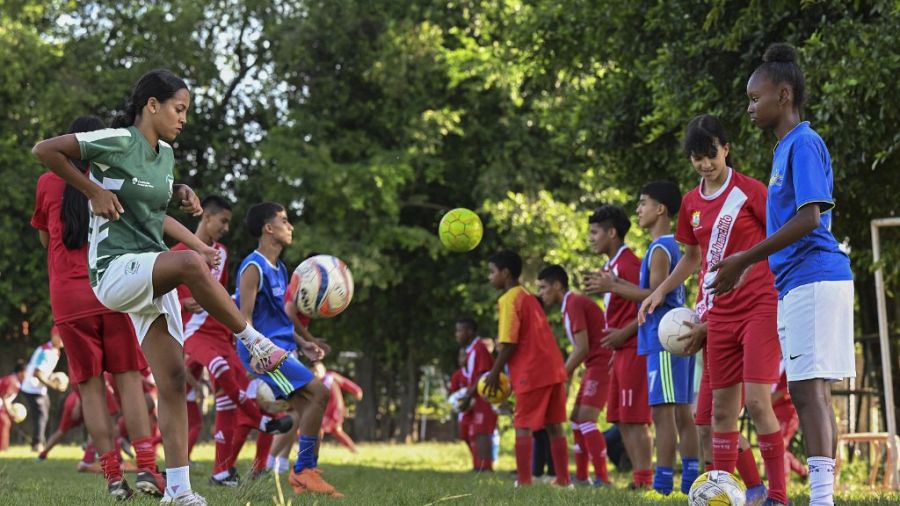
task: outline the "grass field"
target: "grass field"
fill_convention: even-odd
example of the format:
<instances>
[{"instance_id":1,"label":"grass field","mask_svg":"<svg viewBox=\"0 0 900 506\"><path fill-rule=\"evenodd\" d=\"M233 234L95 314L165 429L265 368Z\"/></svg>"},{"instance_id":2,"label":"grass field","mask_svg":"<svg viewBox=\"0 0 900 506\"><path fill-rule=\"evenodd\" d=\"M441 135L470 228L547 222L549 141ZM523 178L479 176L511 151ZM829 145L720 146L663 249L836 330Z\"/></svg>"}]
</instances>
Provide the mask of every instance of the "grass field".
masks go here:
<instances>
[{"instance_id":1,"label":"grass field","mask_svg":"<svg viewBox=\"0 0 900 506\"><path fill-rule=\"evenodd\" d=\"M508 454L500 458L499 471L491 475L476 475L466 472L467 453L461 444L439 444L394 445L378 444L362 445L358 455L328 444L321 451L320 464L327 479L347 495L343 500L316 496L295 496L283 480L285 500L297 505L351 504L384 506L401 505L521 505L573 504L630 505L649 504L640 494L622 490L629 477L624 474L612 474L616 488L600 490L585 489L561 490L542 485L519 489L513 488L513 458ZM105 494L105 485L101 475L76 473L75 467L83 452L75 446L56 447L47 462L39 463L27 447L18 446L0 455L0 505L77 505L112 504ZM207 444L196 447L192 456L196 463L192 470L192 485L205 496L211 505L273 505L277 494L275 479L271 476L235 489L212 488L207 483L212 465L213 446ZM859 505L875 505L900 504L900 495L878 495L863 489L838 496L838 504ZM799 506L808 504L805 489L799 482L791 487L792 504ZM252 447L248 444L237 467L243 475L247 473ZM153 498L135 496L131 504L157 504ZM685 500L670 499L661 504L685 504Z\"/></svg>"}]
</instances>

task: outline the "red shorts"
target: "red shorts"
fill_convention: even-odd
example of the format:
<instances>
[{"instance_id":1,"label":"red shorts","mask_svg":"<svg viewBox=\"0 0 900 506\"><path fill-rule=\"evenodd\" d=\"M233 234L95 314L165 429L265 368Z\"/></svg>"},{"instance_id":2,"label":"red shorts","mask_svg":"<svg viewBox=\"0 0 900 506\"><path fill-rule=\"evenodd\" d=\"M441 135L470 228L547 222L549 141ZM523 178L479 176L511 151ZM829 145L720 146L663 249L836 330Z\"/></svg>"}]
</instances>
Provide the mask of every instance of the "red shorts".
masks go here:
<instances>
[{"instance_id":1,"label":"red shorts","mask_svg":"<svg viewBox=\"0 0 900 506\"><path fill-rule=\"evenodd\" d=\"M706 346L708 350L710 387L714 390L731 386L743 382L766 384L778 383L780 376L779 366L781 361L781 350L777 327L776 312L749 315L747 320L728 322L709 320Z\"/></svg>"},{"instance_id":2,"label":"red shorts","mask_svg":"<svg viewBox=\"0 0 900 506\"><path fill-rule=\"evenodd\" d=\"M473 407L464 413L464 418L467 422L468 434L471 438L478 435L492 435L497 426L497 414L489 403L480 398L476 398Z\"/></svg>"},{"instance_id":3,"label":"red shorts","mask_svg":"<svg viewBox=\"0 0 900 506\"><path fill-rule=\"evenodd\" d=\"M575 406L590 406L601 410L606 406L609 393L610 376L608 364L599 364L587 368L582 378L580 387L576 397Z\"/></svg>"},{"instance_id":4,"label":"red shorts","mask_svg":"<svg viewBox=\"0 0 900 506\"><path fill-rule=\"evenodd\" d=\"M648 424L652 422L651 410L649 405L646 361L646 357L638 355L636 348L621 348L614 351L613 359L613 369L609 385L608 396L607 421L611 423Z\"/></svg>"},{"instance_id":5,"label":"red shorts","mask_svg":"<svg viewBox=\"0 0 900 506\"><path fill-rule=\"evenodd\" d=\"M548 425L566 422L566 394L565 383L560 383L549 385L526 392L516 393L516 401L514 415L514 428L521 429L540 430Z\"/></svg>"},{"instance_id":6,"label":"red shorts","mask_svg":"<svg viewBox=\"0 0 900 506\"><path fill-rule=\"evenodd\" d=\"M81 425L83 418L81 414L81 400L79 395L74 391L73 391L67 395L65 399L58 429L56 430L59 432L65 433L72 429ZM74 413L77 405L79 409L78 414Z\"/></svg>"},{"instance_id":7,"label":"red shorts","mask_svg":"<svg viewBox=\"0 0 900 506\"><path fill-rule=\"evenodd\" d=\"M77 385L106 371L114 374L145 369L148 365L138 342L131 319L126 313L105 313L57 324L65 349L68 361L71 381Z\"/></svg>"},{"instance_id":8,"label":"red shorts","mask_svg":"<svg viewBox=\"0 0 900 506\"><path fill-rule=\"evenodd\" d=\"M189 355L188 362L201 365L209 370L209 376L213 383L218 376L230 370L237 380L240 387L245 390L249 382L247 372L241 362L234 347L230 342L226 342L221 336L213 337L202 334L194 334L185 341L184 347L185 353Z\"/></svg>"}]
</instances>

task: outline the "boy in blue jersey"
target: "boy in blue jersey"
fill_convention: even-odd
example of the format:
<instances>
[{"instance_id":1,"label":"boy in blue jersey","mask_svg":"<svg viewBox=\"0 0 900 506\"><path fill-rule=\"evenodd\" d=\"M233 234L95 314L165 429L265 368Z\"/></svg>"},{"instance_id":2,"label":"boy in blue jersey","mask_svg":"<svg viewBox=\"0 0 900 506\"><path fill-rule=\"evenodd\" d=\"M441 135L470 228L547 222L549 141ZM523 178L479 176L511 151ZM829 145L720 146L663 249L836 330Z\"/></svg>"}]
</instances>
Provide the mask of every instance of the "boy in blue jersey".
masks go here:
<instances>
[{"instance_id":1,"label":"boy in blue jersey","mask_svg":"<svg viewBox=\"0 0 900 506\"><path fill-rule=\"evenodd\" d=\"M774 44L767 49L762 62L747 82L748 113L755 126L773 132L777 138L767 196L767 238L749 250L729 256L710 269L719 273L709 289L722 293L731 290L750 266L768 258L778 292L777 325L790 393L798 412L808 457L810 494L810 505L833 505L834 464L837 430L831 399L830 381L855 377L853 322L854 285L850 262L831 232L834 184L830 155L822 138L799 116L805 97L805 83L794 48L786 44Z\"/></svg>"},{"instance_id":2,"label":"boy in blue jersey","mask_svg":"<svg viewBox=\"0 0 900 506\"><path fill-rule=\"evenodd\" d=\"M671 494L674 488L673 472L676 448L681 453L683 474L681 484L681 492L688 493L699 471L697 430L692 416L693 384L695 358L673 355L662 348L658 336L658 324L664 314L670 310L684 305L686 293L682 284L667 294L663 304L638 329L638 354L647 357L649 399L656 435L656 465L651 496L657 498ZM652 241L642 262L639 286L607 274L594 281L602 285L602 289L635 301L641 301L652 293L670 274L682 255L671 231L671 219L680 209L681 195L676 184L666 181L648 183L640 191L640 201L636 211L640 226L651 234Z\"/></svg>"},{"instance_id":3,"label":"boy in blue jersey","mask_svg":"<svg viewBox=\"0 0 900 506\"><path fill-rule=\"evenodd\" d=\"M311 360L320 360L325 352L316 344L305 340L294 331L294 324L284 309L284 296L289 280L289 273L280 258L281 253L292 241L292 227L282 205L267 202L252 206L248 211L246 222L250 234L258 239L258 248L243 260L238 271L238 287L235 298L243 316L283 349L292 352L298 350ZM299 445L298 456L288 481L296 493L314 492L340 497L340 493L323 479L317 467L318 438L324 413L331 392L291 352L279 370L258 375L250 366L251 355L239 340L237 347L239 357L246 368L271 387L277 397L286 400L299 416Z\"/></svg>"}]
</instances>

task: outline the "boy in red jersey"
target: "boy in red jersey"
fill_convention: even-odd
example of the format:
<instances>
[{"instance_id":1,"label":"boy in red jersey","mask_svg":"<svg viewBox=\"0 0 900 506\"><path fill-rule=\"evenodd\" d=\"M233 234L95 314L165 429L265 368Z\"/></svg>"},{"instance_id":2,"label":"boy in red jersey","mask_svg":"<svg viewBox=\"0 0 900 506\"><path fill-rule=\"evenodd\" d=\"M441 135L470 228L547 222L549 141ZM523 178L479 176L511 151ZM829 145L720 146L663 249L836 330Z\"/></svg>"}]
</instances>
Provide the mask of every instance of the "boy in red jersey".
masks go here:
<instances>
[{"instance_id":1,"label":"boy in red jersey","mask_svg":"<svg viewBox=\"0 0 900 506\"><path fill-rule=\"evenodd\" d=\"M477 334L477 324L472 318L460 318L455 324L455 338L466 354L466 360L463 369L467 393L460 402L469 432L469 443L472 449L474 471L492 471L492 437L497 425L497 415L492 405L480 396L477 392L477 384L482 375L490 371L494 362L493 357L482 340Z\"/></svg>"},{"instance_id":2,"label":"boy in red jersey","mask_svg":"<svg viewBox=\"0 0 900 506\"><path fill-rule=\"evenodd\" d=\"M512 390L516 395L514 422L516 433L515 449L518 486L531 485L532 479L533 431L545 428L550 435L552 459L557 476L553 484L561 486L570 486L567 443L562 426L566 419L566 394L565 383L567 378L562 356L538 299L518 283L523 263L518 254L510 251L500 251L489 258L490 286L504 292L498 302L499 338L499 353L486 380L487 391L498 390L500 373L508 363Z\"/></svg>"},{"instance_id":3,"label":"boy in red jersey","mask_svg":"<svg viewBox=\"0 0 900 506\"><path fill-rule=\"evenodd\" d=\"M290 416L276 419L263 415L255 401L246 397L245 390L249 382L234 347L234 336L228 328L210 316L196 301L186 285L180 285L177 289L182 308L185 341L184 346L185 353L191 357L192 362L205 365L215 386L216 414L214 433L216 453L210 484L221 486L236 486L240 483L237 473L230 465L234 451L234 433L238 423L238 408L263 432L288 432L292 423ZM210 273L223 287L228 285L228 250L220 241L229 230L232 214L230 202L220 196L210 195L201 202L203 213L195 233L201 241L219 251L221 261ZM184 251L189 249L184 243L173 246L172 251Z\"/></svg>"},{"instance_id":4,"label":"boy in red jersey","mask_svg":"<svg viewBox=\"0 0 900 506\"><path fill-rule=\"evenodd\" d=\"M571 378L583 362L586 367L570 418L576 447L576 483L589 484L588 460L593 463L595 475L594 486L603 486L609 483L605 438L596 425L601 409L606 406L609 389L609 364L613 351L603 347L602 341L605 336L606 320L602 310L592 299L569 290L569 276L560 265L550 265L542 270L538 276L540 298L546 307L561 306L565 331L574 348L565 363L567 376Z\"/></svg>"},{"instance_id":5,"label":"boy in red jersey","mask_svg":"<svg viewBox=\"0 0 900 506\"><path fill-rule=\"evenodd\" d=\"M773 410L780 426L785 447L785 481L789 481L791 471L795 473L800 477L805 479L808 475L808 469L787 449L799 429L800 423L798 414L793 404L788 385L787 375L782 364L781 376L777 385L773 387L772 398Z\"/></svg>"},{"instance_id":6,"label":"boy in red jersey","mask_svg":"<svg viewBox=\"0 0 900 506\"><path fill-rule=\"evenodd\" d=\"M85 409L83 405L81 393L77 385L74 385L71 390L64 399L63 406L57 430L48 439L46 446L40 453L38 457L40 461L46 460L50 452L62 439L71 429L81 426L85 419ZM119 406L115 398L112 388L104 382L106 405L106 411L111 418L115 419L119 412ZM118 444L115 452L118 454Z\"/></svg>"},{"instance_id":7,"label":"boy in red jersey","mask_svg":"<svg viewBox=\"0 0 900 506\"><path fill-rule=\"evenodd\" d=\"M637 354L637 304L617 294L604 291L598 277L587 276L584 292L591 294L603 293L607 325L607 334L603 341L603 346L614 351L607 412L607 421L619 425L625 447L634 467L631 488L651 488L653 481L652 456L652 440L649 429L652 419L648 395L646 357ZM634 285L640 285L641 260L624 242L631 225L626 213L620 206L604 205L597 209L589 219L590 244L595 253L606 255L609 260L602 270Z\"/></svg>"},{"instance_id":8,"label":"boy in red jersey","mask_svg":"<svg viewBox=\"0 0 900 506\"><path fill-rule=\"evenodd\" d=\"M353 453L357 453L357 448L351 437L343 431L342 427L346 411L346 406L343 396L343 391L353 395L357 401L361 401L363 397L363 391L361 387L351 380L334 371L327 370L322 362L316 362L313 368L315 374L331 392L331 396L328 402L323 419L320 435L320 439L324 439L324 435L330 435Z\"/></svg>"},{"instance_id":9,"label":"boy in red jersey","mask_svg":"<svg viewBox=\"0 0 900 506\"><path fill-rule=\"evenodd\" d=\"M0 452L5 451L9 448L9 437L13 419L11 414L12 404L19 392L21 384L25 377L25 361L19 360L16 364L13 373L0 378Z\"/></svg>"},{"instance_id":10,"label":"boy in red jersey","mask_svg":"<svg viewBox=\"0 0 900 506\"><path fill-rule=\"evenodd\" d=\"M714 116L700 115L689 122L683 148L701 179L700 185L684 195L675 238L685 246L685 254L671 274L642 304L641 318L661 305L666 293L686 280L698 266L705 274L703 296L696 309L707 324L706 342L710 383L713 393L713 461L716 469L734 472L739 455L738 417L741 409L742 389L746 395L746 405L759 435L760 449L769 479L768 502L772 504L788 504L784 477L784 443L771 404L771 388L778 380L778 365L781 359L776 322L777 295L772 272L767 265L760 263L742 273L740 286L732 292L718 293L710 287L719 273L709 270L729 254L750 249L766 238L766 187L756 180L739 173L731 168L727 138L721 123Z\"/></svg>"}]
</instances>

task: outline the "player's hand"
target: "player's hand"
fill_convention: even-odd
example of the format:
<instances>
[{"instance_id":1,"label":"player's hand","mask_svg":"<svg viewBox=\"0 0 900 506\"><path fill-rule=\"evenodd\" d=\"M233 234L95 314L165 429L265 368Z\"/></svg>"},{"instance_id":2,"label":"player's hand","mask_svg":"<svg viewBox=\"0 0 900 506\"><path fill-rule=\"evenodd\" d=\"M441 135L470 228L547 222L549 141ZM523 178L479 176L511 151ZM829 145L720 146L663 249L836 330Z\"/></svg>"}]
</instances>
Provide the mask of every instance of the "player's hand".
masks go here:
<instances>
[{"instance_id":1,"label":"player's hand","mask_svg":"<svg viewBox=\"0 0 900 506\"><path fill-rule=\"evenodd\" d=\"M637 316L638 324L642 325L646 322L648 314L652 314L656 308L662 304L666 295L656 290L649 295L642 303Z\"/></svg>"},{"instance_id":2,"label":"player's hand","mask_svg":"<svg viewBox=\"0 0 900 506\"><path fill-rule=\"evenodd\" d=\"M197 303L195 299L191 297L189 297L182 300L182 306L188 311L195 314L200 313L204 311L202 307Z\"/></svg>"},{"instance_id":3,"label":"player's hand","mask_svg":"<svg viewBox=\"0 0 900 506\"><path fill-rule=\"evenodd\" d=\"M618 349L630 336L626 335L621 329L615 328L608 328L606 336L602 337L601 344L604 348L611 349Z\"/></svg>"},{"instance_id":4,"label":"player's hand","mask_svg":"<svg viewBox=\"0 0 900 506\"><path fill-rule=\"evenodd\" d=\"M317 361L322 359L325 355L324 350L314 343L305 341L299 344L300 350L307 358L313 361Z\"/></svg>"},{"instance_id":5,"label":"player's hand","mask_svg":"<svg viewBox=\"0 0 900 506\"><path fill-rule=\"evenodd\" d=\"M326 355L331 353L332 349L328 344L325 338L314 337L313 342L320 348L321 348Z\"/></svg>"},{"instance_id":6,"label":"player's hand","mask_svg":"<svg viewBox=\"0 0 900 506\"><path fill-rule=\"evenodd\" d=\"M113 192L102 188L98 193L89 199L89 208L93 214L110 220L115 221L119 219L124 210L117 197Z\"/></svg>"},{"instance_id":7,"label":"player's hand","mask_svg":"<svg viewBox=\"0 0 900 506\"><path fill-rule=\"evenodd\" d=\"M584 288L585 293L590 294L596 294L607 293L611 291L615 282L616 278L612 273L601 270L585 275Z\"/></svg>"},{"instance_id":8,"label":"player's hand","mask_svg":"<svg viewBox=\"0 0 900 506\"><path fill-rule=\"evenodd\" d=\"M491 371L485 379L485 392L489 398L493 396L500 390L499 377L499 371L495 372Z\"/></svg>"},{"instance_id":9,"label":"player's hand","mask_svg":"<svg viewBox=\"0 0 900 506\"><path fill-rule=\"evenodd\" d=\"M464 412L470 410L473 406L473 396L467 395L459 400L458 407L459 412Z\"/></svg>"},{"instance_id":10,"label":"player's hand","mask_svg":"<svg viewBox=\"0 0 900 506\"><path fill-rule=\"evenodd\" d=\"M199 199L192 189L187 184L175 184L173 187L173 198L179 201L180 209L184 212L196 216L200 216L203 212Z\"/></svg>"},{"instance_id":11,"label":"player's hand","mask_svg":"<svg viewBox=\"0 0 900 506\"><path fill-rule=\"evenodd\" d=\"M362 392L355 396L357 401L362 401L363 397L363 393Z\"/></svg>"},{"instance_id":12,"label":"player's hand","mask_svg":"<svg viewBox=\"0 0 900 506\"><path fill-rule=\"evenodd\" d=\"M744 253L736 253L724 259L711 267L708 272L716 272L715 279L704 288L709 292L707 293L720 294L726 293L732 290L740 284L744 272L749 268L744 259Z\"/></svg>"},{"instance_id":13,"label":"player's hand","mask_svg":"<svg viewBox=\"0 0 900 506\"><path fill-rule=\"evenodd\" d=\"M689 356L698 352L705 344L707 333L707 323L694 323L690 321L684 321L683 323L689 327L690 327L691 331L677 338L677 341L689 340L689 344L682 356Z\"/></svg>"},{"instance_id":14,"label":"player's hand","mask_svg":"<svg viewBox=\"0 0 900 506\"><path fill-rule=\"evenodd\" d=\"M200 249L197 252L203 256L204 260L208 266L211 270L216 269L220 264L222 259L220 251L218 249L205 245Z\"/></svg>"}]
</instances>

